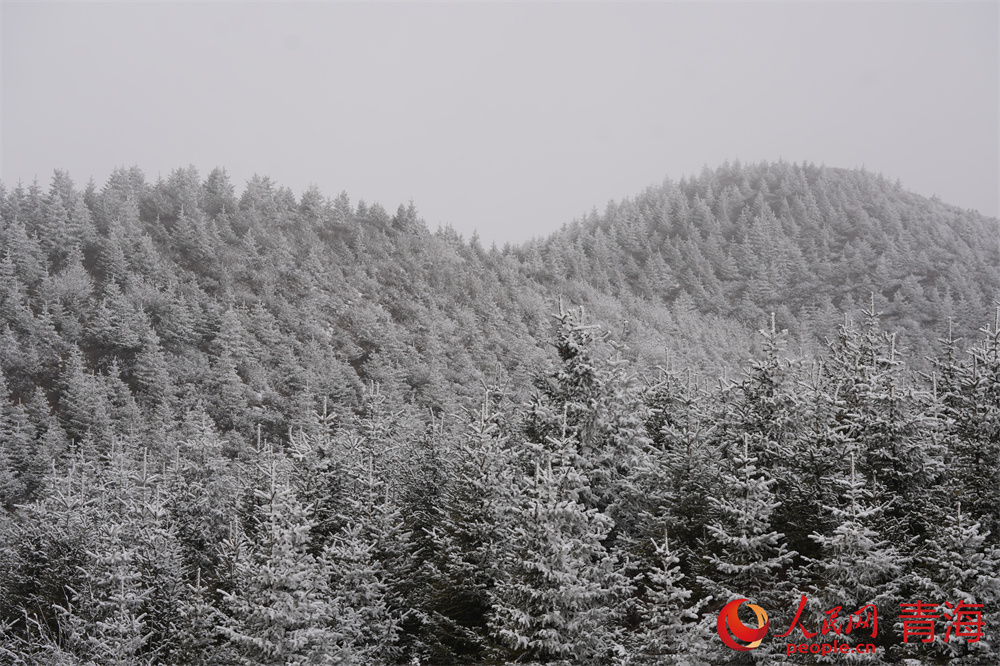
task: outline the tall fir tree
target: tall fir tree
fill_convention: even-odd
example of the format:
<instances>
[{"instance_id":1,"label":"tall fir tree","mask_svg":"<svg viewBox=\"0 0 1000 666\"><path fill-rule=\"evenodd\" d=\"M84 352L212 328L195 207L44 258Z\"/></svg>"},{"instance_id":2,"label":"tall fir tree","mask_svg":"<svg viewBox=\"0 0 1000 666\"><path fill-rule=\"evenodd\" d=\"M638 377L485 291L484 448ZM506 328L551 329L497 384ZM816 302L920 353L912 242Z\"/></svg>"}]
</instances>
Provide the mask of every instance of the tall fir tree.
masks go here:
<instances>
[{"instance_id":1,"label":"tall fir tree","mask_svg":"<svg viewBox=\"0 0 1000 666\"><path fill-rule=\"evenodd\" d=\"M623 652L617 614L621 601L631 593L630 580L620 572L621 562L602 545L615 525L609 515L582 503L588 492L589 478L578 468L580 455L569 432L568 417L564 417L564 430L559 438L550 437L545 447L532 446L525 462L534 468L516 482L509 509L507 545L501 557L501 573L495 586L491 626L495 634L507 648L506 659L531 663L602 664Z\"/></svg>"}]
</instances>

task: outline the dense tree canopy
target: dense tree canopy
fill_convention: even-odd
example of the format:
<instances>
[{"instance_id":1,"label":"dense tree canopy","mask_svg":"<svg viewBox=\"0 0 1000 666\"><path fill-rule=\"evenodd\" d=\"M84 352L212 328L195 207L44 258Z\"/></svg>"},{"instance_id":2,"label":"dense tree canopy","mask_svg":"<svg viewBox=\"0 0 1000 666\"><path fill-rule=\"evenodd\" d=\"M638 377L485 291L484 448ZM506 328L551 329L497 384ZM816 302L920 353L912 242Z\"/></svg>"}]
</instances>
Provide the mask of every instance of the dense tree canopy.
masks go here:
<instances>
[{"instance_id":1,"label":"dense tree canopy","mask_svg":"<svg viewBox=\"0 0 1000 666\"><path fill-rule=\"evenodd\" d=\"M405 664L410 663L723 664L735 657L715 636L715 620L725 603L744 596L765 607L775 629L746 663L779 663L785 652L779 638L805 595L802 625L817 631L828 608L879 608L876 663L995 663L1000 614L1000 334L993 304L1000 293L1000 235L995 221L911 194L871 173L780 163L725 166L679 183L665 183L523 246L485 249L445 228L431 234L411 203L395 212L310 189L300 197L260 176L238 193L222 169L202 178L192 167L150 184L138 168L117 170L104 186L79 189L59 171L46 192L38 183L0 193L0 661L18 664ZM903 643L900 603L983 603L983 640L949 640L943 614L933 641Z\"/></svg>"}]
</instances>

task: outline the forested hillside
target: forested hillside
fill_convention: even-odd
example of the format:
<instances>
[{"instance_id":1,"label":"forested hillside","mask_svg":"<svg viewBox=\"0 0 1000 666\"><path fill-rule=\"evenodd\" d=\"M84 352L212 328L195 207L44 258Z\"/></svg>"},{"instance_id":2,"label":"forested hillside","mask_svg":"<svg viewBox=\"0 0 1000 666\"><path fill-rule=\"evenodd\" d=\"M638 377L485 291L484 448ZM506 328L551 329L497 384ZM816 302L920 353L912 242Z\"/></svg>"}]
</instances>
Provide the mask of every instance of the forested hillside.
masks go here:
<instances>
[{"instance_id":1,"label":"forested hillside","mask_svg":"<svg viewBox=\"0 0 1000 666\"><path fill-rule=\"evenodd\" d=\"M727 601L747 597L768 610L773 627L788 628L802 595L810 599L802 622L816 631L830 607L879 607L878 636L852 634L846 641L878 645L869 663L996 663L1000 626L1000 349L994 303L1000 295L1000 236L996 221L909 193L867 172L779 164L724 167L678 183L666 183L522 246L488 249L447 229L430 232L412 204L395 212L310 189L300 197L260 176L238 194L222 169L202 178L192 167L150 184L138 168L117 170L103 187L76 188L66 173L0 195L0 663L51 664L736 663L715 634L716 615ZM903 644L900 603L984 603L982 640L947 641L944 615L932 642ZM785 643L769 637L744 663L781 663Z\"/></svg>"},{"instance_id":2,"label":"forested hillside","mask_svg":"<svg viewBox=\"0 0 1000 666\"><path fill-rule=\"evenodd\" d=\"M741 166L738 162L676 183L669 181L621 203L610 203L603 215L596 213L565 227L559 234L523 245L514 251L532 277L549 284L584 282L619 298L635 298L648 303L683 303L701 312L720 314L759 326L774 311L779 326L798 336L827 338L833 325L867 303L872 291L887 323L917 359L931 353L951 317L962 335L970 336L989 313L1000 290L1000 225L997 220L907 192L897 184L867 172L782 163Z\"/></svg>"}]
</instances>

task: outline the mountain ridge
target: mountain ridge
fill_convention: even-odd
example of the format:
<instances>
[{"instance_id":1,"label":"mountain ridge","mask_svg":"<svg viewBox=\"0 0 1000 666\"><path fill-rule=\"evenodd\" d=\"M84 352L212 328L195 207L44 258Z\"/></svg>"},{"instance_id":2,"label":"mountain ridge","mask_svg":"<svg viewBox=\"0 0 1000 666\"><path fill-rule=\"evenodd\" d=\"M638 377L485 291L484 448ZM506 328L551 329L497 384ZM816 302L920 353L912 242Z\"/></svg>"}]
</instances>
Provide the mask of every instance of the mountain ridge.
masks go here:
<instances>
[{"instance_id":1,"label":"mountain ridge","mask_svg":"<svg viewBox=\"0 0 1000 666\"><path fill-rule=\"evenodd\" d=\"M395 211L311 190L298 199L266 178L254 178L239 197L221 169L203 179L191 168L149 185L139 169L117 171L104 187L79 190L59 171L46 194L37 185L0 193L0 539L0 653L23 663L364 663L732 663L732 653L712 635L724 599L751 598L784 627L807 594L819 608L879 608L878 660L996 661L991 636L1000 625L995 609L1000 578L1000 310L982 317L996 295L998 252L986 221L922 198L907 199L872 175L772 165L710 171L697 180L658 186L541 241L499 251L445 229L430 233L412 205ZM914 599L956 602L983 602L982 624L962 644L906 645L896 611ZM780 658L785 646L768 641L754 658ZM866 302L856 326L837 308ZM987 321L965 347L955 336ZM921 374L919 352L934 350Z\"/></svg>"},{"instance_id":2,"label":"mountain ridge","mask_svg":"<svg viewBox=\"0 0 1000 666\"><path fill-rule=\"evenodd\" d=\"M873 292L890 325L899 326L921 356L931 351L921 328L936 320L939 334L949 317L983 321L1000 291L1000 222L902 190L901 186L869 172L782 163L736 164L705 171L698 177L651 187L635 197L608 206L605 212L571 223L549 238L530 242L513 251L542 279L555 277L532 262L534 253L549 254L556 266L566 266L571 277L588 274L588 281L617 296L627 291L641 298L670 302L684 292L706 312L721 312L745 322L764 322L771 311L778 314L779 324L797 333L830 327L831 313L859 308ZM904 303L913 303L923 321L917 322L904 314ZM825 321L816 321L816 312L826 314Z\"/></svg>"},{"instance_id":3,"label":"mountain ridge","mask_svg":"<svg viewBox=\"0 0 1000 666\"><path fill-rule=\"evenodd\" d=\"M498 365L522 379L547 353L548 314L557 300L587 307L595 321L615 331L647 365L671 361L712 374L739 366L755 351L755 333L772 314L804 354L817 352L838 321L873 297L887 328L900 331L899 343L918 367L953 318L956 337L972 337L1000 291L1000 234L990 234L998 222L911 193L870 173L780 162L745 165L736 162L675 183L668 180L536 241L489 250L447 228L431 233L411 202L391 216L380 204L351 204L345 192L331 200L313 187L298 198L265 177L253 177L239 196L223 170L215 169L203 180L192 166L151 184L137 167L117 170L100 191L93 183L80 193L67 174L57 171L47 194L36 184L2 194L6 334L0 364L17 399L27 399L38 386L57 410L65 361L76 347L87 369L116 373L138 399L144 394L134 370L139 354L169 353L180 404L193 405L217 383L229 381L242 403L269 395L286 425L305 386L337 402L369 380L394 386L439 410ZM220 348L234 358L233 376L211 366ZM218 342L227 326L238 340L226 348Z\"/></svg>"}]
</instances>

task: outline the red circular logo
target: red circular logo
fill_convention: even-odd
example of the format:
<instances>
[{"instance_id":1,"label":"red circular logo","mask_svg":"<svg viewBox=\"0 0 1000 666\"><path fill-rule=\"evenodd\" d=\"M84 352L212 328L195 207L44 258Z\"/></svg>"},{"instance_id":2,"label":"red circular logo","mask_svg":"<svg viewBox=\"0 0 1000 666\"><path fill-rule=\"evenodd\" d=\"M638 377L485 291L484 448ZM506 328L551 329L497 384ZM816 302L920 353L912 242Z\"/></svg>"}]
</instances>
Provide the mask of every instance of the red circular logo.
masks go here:
<instances>
[{"instance_id":1,"label":"red circular logo","mask_svg":"<svg viewBox=\"0 0 1000 666\"><path fill-rule=\"evenodd\" d=\"M720 611L717 622L717 631L722 641L730 648L740 651L749 651L760 645L769 627L769 623L766 611L754 604L748 604L748 608L754 611L758 625L757 629L752 629L743 624L738 615L739 607L749 599L738 599L729 603ZM734 638L748 643L748 645L740 645Z\"/></svg>"}]
</instances>

